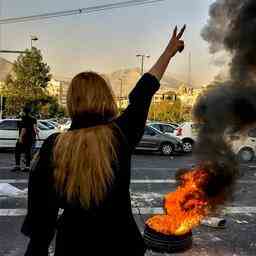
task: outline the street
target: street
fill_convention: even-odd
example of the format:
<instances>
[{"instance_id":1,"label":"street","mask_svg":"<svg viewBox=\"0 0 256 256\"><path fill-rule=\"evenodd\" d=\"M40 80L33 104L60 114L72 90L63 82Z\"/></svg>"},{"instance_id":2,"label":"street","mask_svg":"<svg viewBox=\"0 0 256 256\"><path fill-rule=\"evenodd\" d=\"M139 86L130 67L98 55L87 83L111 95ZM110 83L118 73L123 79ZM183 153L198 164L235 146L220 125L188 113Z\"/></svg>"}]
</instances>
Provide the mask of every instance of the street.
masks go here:
<instances>
[{"instance_id":1,"label":"street","mask_svg":"<svg viewBox=\"0 0 256 256\"><path fill-rule=\"evenodd\" d=\"M193 244L192 249L178 255L205 255L214 256L218 255L233 256L256 256L256 162L251 162L247 164L241 164L240 169L242 174L237 183L232 199L213 216L223 217L228 221L225 229L216 229L202 225L193 230ZM143 231L143 223L148 217L161 212L163 194L175 190L175 171L180 168L187 168L192 166L195 162L192 155L168 157L161 156L157 154L149 154L139 153L133 156L132 167L131 195L134 215L142 233ZM22 173L11 173L10 170L13 165L14 157L12 152L2 152L0 154L0 256L23 256L27 241L24 236L20 234L20 227L24 217L26 208L26 193L28 174ZM11 195L3 195L3 187L8 188ZM148 251L146 255L162 255Z\"/></svg>"}]
</instances>

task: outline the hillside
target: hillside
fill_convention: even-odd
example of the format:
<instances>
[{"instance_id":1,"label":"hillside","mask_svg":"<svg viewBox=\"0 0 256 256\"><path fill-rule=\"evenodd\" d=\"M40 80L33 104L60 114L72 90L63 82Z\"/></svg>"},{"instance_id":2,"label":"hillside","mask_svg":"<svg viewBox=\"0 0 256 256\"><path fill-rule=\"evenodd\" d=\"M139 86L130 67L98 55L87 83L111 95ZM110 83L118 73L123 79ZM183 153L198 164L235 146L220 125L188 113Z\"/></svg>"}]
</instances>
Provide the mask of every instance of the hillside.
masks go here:
<instances>
[{"instance_id":1,"label":"hillside","mask_svg":"<svg viewBox=\"0 0 256 256\"><path fill-rule=\"evenodd\" d=\"M134 69L129 69L119 70L114 72L110 74L105 74L105 77L109 80L114 91L115 95L120 96L121 94L121 79L122 81L122 96L127 96L132 89L134 87L140 76L140 69L138 68L132 68ZM163 78L161 82L161 88L167 90L168 88L172 89L174 88L178 88L182 83L171 76L167 74Z\"/></svg>"}]
</instances>

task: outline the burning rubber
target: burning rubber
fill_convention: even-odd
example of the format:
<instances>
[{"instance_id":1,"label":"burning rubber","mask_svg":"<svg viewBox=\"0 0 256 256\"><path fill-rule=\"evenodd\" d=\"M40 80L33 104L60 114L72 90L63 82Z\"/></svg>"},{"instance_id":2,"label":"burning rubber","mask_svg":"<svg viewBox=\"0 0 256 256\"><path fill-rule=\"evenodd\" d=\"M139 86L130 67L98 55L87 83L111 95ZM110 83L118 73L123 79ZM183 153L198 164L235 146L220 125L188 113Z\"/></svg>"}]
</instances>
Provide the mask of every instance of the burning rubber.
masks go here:
<instances>
[{"instance_id":1,"label":"burning rubber","mask_svg":"<svg viewBox=\"0 0 256 256\"><path fill-rule=\"evenodd\" d=\"M144 231L144 240L146 245L150 250L162 253L172 253L181 252L190 249L192 246L192 233L191 231L186 234L178 236L174 235L166 235L157 232L147 226L146 227Z\"/></svg>"}]
</instances>

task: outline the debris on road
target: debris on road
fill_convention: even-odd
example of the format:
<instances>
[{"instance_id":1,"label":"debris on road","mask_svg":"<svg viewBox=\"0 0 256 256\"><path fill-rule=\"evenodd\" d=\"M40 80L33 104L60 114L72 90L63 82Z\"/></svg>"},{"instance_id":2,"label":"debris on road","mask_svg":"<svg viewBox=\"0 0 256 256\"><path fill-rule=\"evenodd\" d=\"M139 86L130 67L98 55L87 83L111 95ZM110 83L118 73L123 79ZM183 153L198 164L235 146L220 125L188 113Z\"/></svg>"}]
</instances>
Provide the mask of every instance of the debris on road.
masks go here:
<instances>
[{"instance_id":1,"label":"debris on road","mask_svg":"<svg viewBox=\"0 0 256 256\"><path fill-rule=\"evenodd\" d=\"M224 218L214 217L208 217L210 218L206 218L200 223L203 225L214 228L225 228L226 226L226 220Z\"/></svg>"},{"instance_id":2,"label":"debris on road","mask_svg":"<svg viewBox=\"0 0 256 256\"><path fill-rule=\"evenodd\" d=\"M236 223L241 224L249 224L249 222L245 220L235 220Z\"/></svg>"},{"instance_id":3,"label":"debris on road","mask_svg":"<svg viewBox=\"0 0 256 256\"><path fill-rule=\"evenodd\" d=\"M0 186L0 197L14 197L24 195L28 192L27 191L19 189L14 186L13 186L8 183L1 183Z\"/></svg>"}]
</instances>

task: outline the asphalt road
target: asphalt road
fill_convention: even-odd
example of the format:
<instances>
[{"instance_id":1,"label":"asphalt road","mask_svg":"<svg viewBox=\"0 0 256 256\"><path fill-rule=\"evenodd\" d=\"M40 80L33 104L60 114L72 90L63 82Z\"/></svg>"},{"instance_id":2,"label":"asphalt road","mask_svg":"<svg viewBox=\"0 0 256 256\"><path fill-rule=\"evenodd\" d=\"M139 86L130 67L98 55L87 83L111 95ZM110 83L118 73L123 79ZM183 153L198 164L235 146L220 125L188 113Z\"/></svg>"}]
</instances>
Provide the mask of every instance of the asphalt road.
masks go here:
<instances>
[{"instance_id":1,"label":"asphalt road","mask_svg":"<svg viewBox=\"0 0 256 256\"><path fill-rule=\"evenodd\" d=\"M227 225L225 229L216 229L202 225L193 230L193 246L190 250L178 255L221 256L256 256L256 162L240 165L242 174L238 181L232 198L215 215L219 217L224 217L227 221ZM174 179L176 170L180 168L190 168L195 162L192 156L176 156L173 158L156 155L139 153L133 156L132 167L132 177L131 190L133 210L136 221L143 233L144 221L153 214L161 212L162 200L164 194L174 190L176 185ZM10 170L13 164L14 155L10 152L0 152L0 256L23 256L27 240L19 231L25 213L26 203L27 174L21 173L11 173ZM3 194L3 190L10 190L9 196ZM146 255L162 255L148 251Z\"/></svg>"}]
</instances>

